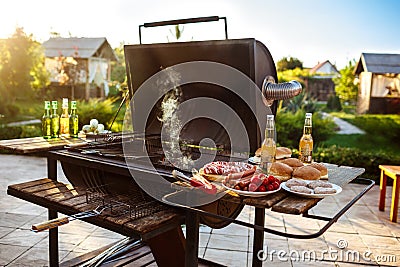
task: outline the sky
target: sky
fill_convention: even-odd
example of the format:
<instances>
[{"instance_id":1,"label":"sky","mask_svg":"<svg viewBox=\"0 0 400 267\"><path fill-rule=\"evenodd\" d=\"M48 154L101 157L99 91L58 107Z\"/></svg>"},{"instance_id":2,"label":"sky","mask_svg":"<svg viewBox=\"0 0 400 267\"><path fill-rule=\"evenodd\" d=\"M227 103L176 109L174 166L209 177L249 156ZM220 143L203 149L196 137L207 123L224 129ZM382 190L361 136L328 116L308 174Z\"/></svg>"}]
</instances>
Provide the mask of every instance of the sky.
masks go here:
<instances>
[{"instance_id":1,"label":"sky","mask_svg":"<svg viewBox=\"0 0 400 267\"><path fill-rule=\"evenodd\" d=\"M271 53L275 63L282 58L291 56L300 59L305 67L312 67L322 61L329 60L340 69L346 66L350 60L358 60L362 52L391 53L400 53L400 0L196 0L163 0L71 0L67 1L51 0L2 0L0 4L0 38L10 37L17 27L23 27L25 32L41 42L46 41L50 36L50 32L58 32L63 37L106 37L113 48L123 44L139 44L138 26L150 22L197 17L214 16L227 17L229 39L254 38L265 44ZM197 24L188 24L184 26L182 40L208 40L225 39L223 21ZM167 35L172 41L171 27L142 28L143 43L153 43L168 42Z\"/></svg>"}]
</instances>

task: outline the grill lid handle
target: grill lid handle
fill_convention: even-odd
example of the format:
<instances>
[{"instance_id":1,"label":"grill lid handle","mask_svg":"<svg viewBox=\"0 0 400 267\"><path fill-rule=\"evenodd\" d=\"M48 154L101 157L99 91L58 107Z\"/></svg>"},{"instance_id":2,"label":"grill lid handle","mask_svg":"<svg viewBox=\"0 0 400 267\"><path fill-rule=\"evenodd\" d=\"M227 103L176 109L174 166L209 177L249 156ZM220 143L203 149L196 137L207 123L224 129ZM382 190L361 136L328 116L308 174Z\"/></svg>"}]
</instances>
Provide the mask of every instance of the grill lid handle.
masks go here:
<instances>
[{"instance_id":1,"label":"grill lid handle","mask_svg":"<svg viewBox=\"0 0 400 267\"><path fill-rule=\"evenodd\" d=\"M141 32L141 28L143 27L147 28L152 27L164 26L173 25L185 24L192 23L213 22L215 21L224 20L225 28L225 38L228 39L227 26L227 18L225 17L213 16L209 16L207 17L201 17L195 18L181 19L165 21L146 23L142 24L144 25L139 25L139 43L142 44L142 40L141 36L142 36Z\"/></svg>"},{"instance_id":2,"label":"grill lid handle","mask_svg":"<svg viewBox=\"0 0 400 267\"><path fill-rule=\"evenodd\" d=\"M274 100L283 100L292 98L298 95L302 92L302 85L297 81L293 80L289 82L275 84L275 80L272 76L268 76L264 79L261 91L262 89L263 100L264 104L268 106L272 105Z\"/></svg>"}]
</instances>

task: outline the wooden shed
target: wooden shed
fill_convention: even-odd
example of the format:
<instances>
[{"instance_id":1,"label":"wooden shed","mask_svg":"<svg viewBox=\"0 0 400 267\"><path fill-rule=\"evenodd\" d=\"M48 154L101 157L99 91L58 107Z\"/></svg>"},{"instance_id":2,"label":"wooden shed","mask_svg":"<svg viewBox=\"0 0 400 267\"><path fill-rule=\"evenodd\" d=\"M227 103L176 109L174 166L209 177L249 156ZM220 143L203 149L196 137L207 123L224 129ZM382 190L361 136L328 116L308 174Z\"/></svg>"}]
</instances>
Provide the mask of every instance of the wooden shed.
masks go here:
<instances>
[{"instance_id":1,"label":"wooden shed","mask_svg":"<svg viewBox=\"0 0 400 267\"><path fill-rule=\"evenodd\" d=\"M45 62L46 69L50 72L51 76L50 78L53 85L57 86L62 95L74 98L81 98L88 99L91 97L103 97L108 94L108 83L110 80L110 62L118 60L113 50L105 37L99 38L60 38L51 38L43 43L44 51L46 57Z\"/></svg>"},{"instance_id":2,"label":"wooden shed","mask_svg":"<svg viewBox=\"0 0 400 267\"><path fill-rule=\"evenodd\" d=\"M357 64L354 71L359 80L359 86L357 102L357 113L360 114L366 113L379 114L400 114L400 54L388 54L366 53L362 53L360 59Z\"/></svg>"}]
</instances>

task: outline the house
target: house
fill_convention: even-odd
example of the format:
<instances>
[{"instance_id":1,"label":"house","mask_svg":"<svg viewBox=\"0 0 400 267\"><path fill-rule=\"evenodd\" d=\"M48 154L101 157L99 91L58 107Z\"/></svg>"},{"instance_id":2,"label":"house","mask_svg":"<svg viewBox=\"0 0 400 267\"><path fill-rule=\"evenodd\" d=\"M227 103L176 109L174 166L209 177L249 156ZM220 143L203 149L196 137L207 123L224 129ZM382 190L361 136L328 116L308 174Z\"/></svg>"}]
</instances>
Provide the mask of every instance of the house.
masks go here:
<instances>
[{"instance_id":1,"label":"house","mask_svg":"<svg viewBox=\"0 0 400 267\"><path fill-rule=\"evenodd\" d=\"M335 95L335 85L332 78L339 76L339 72L333 64L328 60L325 61L317 64L317 65L310 69L310 77L305 78L305 85L310 96L319 101L327 101L330 95Z\"/></svg>"},{"instance_id":2,"label":"house","mask_svg":"<svg viewBox=\"0 0 400 267\"><path fill-rule=\"evenodd\" d=\"M376 114L396 114L400 113L400 54L362 53L360 59L357 63L354 72L357 77L358 75L359 85L357 104L357 114L369 113Z\"/></svg>"},{"instance_id":3,"label":"house","mask_svg":"<svg viewBox=\"0 0 400 267\"><path fill-rule=\"evenodd\" d=\"M52 85L57 88L59 96L88 99L91 97L103 97L108 94L108 81L110 81L110 62L118 60L113 50L105 37L99 38L58 38L51 38L43 43L45 58L45 63L46 69L50 72Z\"/></svg>"}]
</instances>

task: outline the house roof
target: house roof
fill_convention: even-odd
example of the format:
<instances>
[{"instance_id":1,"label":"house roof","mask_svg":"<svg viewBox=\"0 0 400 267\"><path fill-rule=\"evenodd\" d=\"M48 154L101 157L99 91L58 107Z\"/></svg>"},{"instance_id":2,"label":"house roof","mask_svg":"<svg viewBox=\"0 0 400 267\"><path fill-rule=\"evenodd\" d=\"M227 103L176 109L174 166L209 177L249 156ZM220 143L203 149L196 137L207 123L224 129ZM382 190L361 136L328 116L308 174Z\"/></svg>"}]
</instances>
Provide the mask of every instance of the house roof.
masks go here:
<instances>
[{"instance_id":1,"label":"house roof","mask_svg":"<svg viewBox=\"0 0 400 267\"><path fill-rule=\"evenodd\" d=\"M389 73L400 74L400 54L389 54L367 53L362 53L360 59L357 63L354 73L357 75L364 71L365 72L379 73L382 74Z\"/></svg>"},{"instance_id":2,"label":"house roof","mask_svg":"<svg viewBox=\"0 0 400 267\"><path fill-rule=\"evenodd\" d=\"M76 54L81 58L85 58L96 57L105 58L114 61L118 61L118 60L113 50L107 40L103 37L99 38L51 38L43 43L43 46L45 50L45 56L50 58L57 57L61 55L66 57L69 56L76 56Z\"/></svg>"},{"instance_id":3,"label":"house roof","mask_svg":"<svg viewBox=\"0 0 400 267\"><path fill-rule=\"evenodd\" d=\"M319 72L320 69L327 64L331 66L329 67L334 71L331 73L335 73L339 74L339 72L333 64L328 60L325 61L317 64L317 65L310 69L310 73L315 73Z\"/></svg>"}]
</instances>

